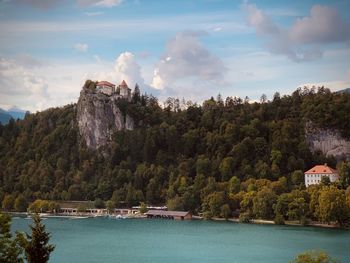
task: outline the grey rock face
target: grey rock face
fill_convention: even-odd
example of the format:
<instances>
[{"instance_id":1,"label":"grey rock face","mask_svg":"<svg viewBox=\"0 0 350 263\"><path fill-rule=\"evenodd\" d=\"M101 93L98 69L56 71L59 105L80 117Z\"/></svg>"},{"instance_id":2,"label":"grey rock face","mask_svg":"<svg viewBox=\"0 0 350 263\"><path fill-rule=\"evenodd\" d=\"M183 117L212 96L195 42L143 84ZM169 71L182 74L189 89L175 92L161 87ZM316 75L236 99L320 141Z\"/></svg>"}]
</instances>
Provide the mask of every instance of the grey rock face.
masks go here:
<instances>
[{"instance_id":1,"label":"grey rock face","mask_svg":"<svg viewBox=\"0 0 350 263\"><path fill-rule=\"evenodd\" d=\"M116 131L125 129L132 130L134 127L134 120L128 115L124 116L116 104L116 98L112 97L83 88L80 94L77 106L77 119L80 135L84 138L86 143L89 148L96 149L107 144L111 141L113 133Z\"/></svg>"},{"instance_id":2,"label":"grey rock face","mask_svg":"<svg viewBox=\"0 0 350 263\"><path fill-rule=\"evenodd\" d=\"M319 150L323 152L327 156L334 156L337 160L344 159L350 160L350 141L342 137L338 131L327 129L323 129L315 127L311 122L306 123L305 132L306 140L312 152Z\"/></svg>"}]
</instances>

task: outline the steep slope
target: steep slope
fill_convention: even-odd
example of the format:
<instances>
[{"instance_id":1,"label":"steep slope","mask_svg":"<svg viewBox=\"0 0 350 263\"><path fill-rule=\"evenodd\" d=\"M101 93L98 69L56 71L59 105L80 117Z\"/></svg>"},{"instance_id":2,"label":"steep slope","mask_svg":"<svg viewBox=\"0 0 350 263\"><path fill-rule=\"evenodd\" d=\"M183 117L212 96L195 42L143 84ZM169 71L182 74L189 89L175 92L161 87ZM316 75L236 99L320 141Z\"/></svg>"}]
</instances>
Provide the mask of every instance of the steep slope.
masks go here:
<instances>
[{"instance_id":1,"label":"steep slope","mask_svg":"<svg viewBox=\"0 0 350 263\"><path fill-rule=\"evenodd\" d=\"M338 131L324 128L315 127L312 122L308 122L305 127L306 133L306 140L312 152L319 150L327 156L334 156L338 160L345 159L350 160L350 140L345 139Z\"/></svg>"},{"instance_id":2,"label":"steep slope","mask_svg":"<svg viewBox=\"0 0 350 263\"><path fill-rule=\"evenodd\" d=\"M117 100L113 97L97 92L92 88L91 90L85 85L81 92L77 106L77 121L79 129L79 132L89 148L96 149L111 142L112 136L114 132L126 129L131 131L134 127L134 122L132 118L126 114L123 114L117 105Z\"/></svg>"}]
</instances>

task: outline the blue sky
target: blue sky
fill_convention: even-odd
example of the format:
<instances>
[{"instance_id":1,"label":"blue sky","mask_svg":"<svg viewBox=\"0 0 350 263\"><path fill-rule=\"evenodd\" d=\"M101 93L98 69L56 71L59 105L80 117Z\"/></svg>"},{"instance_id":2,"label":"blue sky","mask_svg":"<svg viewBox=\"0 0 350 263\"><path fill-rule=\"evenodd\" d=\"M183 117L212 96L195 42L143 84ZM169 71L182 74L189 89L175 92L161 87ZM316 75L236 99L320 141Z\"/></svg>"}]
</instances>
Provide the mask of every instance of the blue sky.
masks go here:
<instances>
[{"instance_id":1,"label":"blue sky","mask_svg":"<svg viewBox=\"0 0 350 263\"><path fill-rule=\"evenodd\" d=\"M270 97L277 91L288 95L300 86L309 85L323 85L333 90L350 87L350 1L274 1L188 0L167 1L153 0L0 0L0 107L7 108L15 105L31 111L42 110L50 107L63 105L76 101L84 81L88 78L95 80L106 80L118 83L124 78L132 89L137 81L143 91L154 94L163 102L169 96L189 99L198 103L219 93L225 96L248 96L252 100L258 100L263 93Z\"/></svg>"}]
</instances>

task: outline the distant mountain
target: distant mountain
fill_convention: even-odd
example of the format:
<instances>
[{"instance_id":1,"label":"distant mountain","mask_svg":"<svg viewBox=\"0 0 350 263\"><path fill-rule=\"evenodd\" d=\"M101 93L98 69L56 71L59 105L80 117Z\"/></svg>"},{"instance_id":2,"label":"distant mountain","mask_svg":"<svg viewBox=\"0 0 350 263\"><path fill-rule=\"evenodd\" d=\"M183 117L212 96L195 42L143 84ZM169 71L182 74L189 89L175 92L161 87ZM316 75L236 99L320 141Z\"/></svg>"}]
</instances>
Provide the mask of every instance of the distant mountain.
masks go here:
<instances>
[{"instance_id":1,"label":"distant mountain","mask_svg":"<svg viewBox=\"0 0 350 263\"><path fill-rule=\"evenodd\" d=\"M15 119L24 119L26 112L26 111L19 108L15 106L13 107L11 107L7 112Z\"/></svg>"},{"instance_id":2,"label":"distant mountain","mask_svg":"<svg viewBox=\"0 0 350 263\"><path fill-rule=\"evenodd\" d=\"M337 91L337 93L350 93L350 88L348 88L341 90Z\"/></svg>"},{"instance_id":3,"label":"distant mountain","mask_svg":"<svg viewBox=\"0 0 350 263\"><path fill-rule=\"evenodd\" d=\"M8 122L12 117L8 112L0 108L0 120L1 124L7 124Z\"/></svg>"},{"instance_id":4,"label":"distant mountain","mask_svg":"<svg viewBox=\"0 0 350 263\"><path fill-rule=\"evenodd\" d=\"M5 110L0 108L0 121L3 125L8 123L11 118L16 119L24 119L26 112L26 111L14 106L15 107L11 107L9 110Z\"/></svg>"}]
</instances>

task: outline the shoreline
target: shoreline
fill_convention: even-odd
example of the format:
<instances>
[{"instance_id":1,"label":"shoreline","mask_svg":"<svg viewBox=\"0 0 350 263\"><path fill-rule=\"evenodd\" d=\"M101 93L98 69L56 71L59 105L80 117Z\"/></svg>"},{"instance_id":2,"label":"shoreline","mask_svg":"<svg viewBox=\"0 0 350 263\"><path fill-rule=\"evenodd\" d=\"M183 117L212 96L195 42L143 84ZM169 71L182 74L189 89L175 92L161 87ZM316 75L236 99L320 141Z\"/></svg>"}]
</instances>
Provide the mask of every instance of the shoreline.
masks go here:
<instances>
[{"instance_id":1,"label":"shoreline","mask_svg":"<svg viewBox=\"0 0 350 263\"><path fill-rule=\"evenodd\" d=\"M121 215L124 217L118 217L118 215L105 214L105 215L98 214L84 213L80 213L75 215L43 213L39 213L40 216L44 218L56 218L79 219L96 218L100 217L104 218L125 219L147 219L147 215L135 214L129 214ZM210 219L205 219L199 216L193 216L193 220L205 220L221 222L223 221L228 222L243 224L269 225L274 225L278 226L273 220L253 219L248 223L240 222L238 218L229 218L229 219L214 217ZM331 229L335 229L350 230L350 226L341 226L334 224L326 224L318 222L313 221L306 225L303 225L296 221L285 221L285 224L279 226L289 226L308 227L326 228ZM2 212L15 216L17 215L22 216L29 217L32 213L22 212Z\"/></svg>"},{"instance_id":2,"label":"shoreline","mask_svg":"<svg viewBox=\"0 0 350 263\"><path fill-rule=\"evenodd\" d=\"M280 225L276 224L273 220L255 219L252 219L251 222L247 223L240 222L238 218L230 218L226 220L227 219L221 218L212 218L209 220L218 221L228 221L241 224L247 224L266 225L287 226L309 227L325 228L332 229L337 229L350 230L350 226L342 226L334 224L326 224L318 222L311 221L309 224L303 225L296 221L285 221L285 223Z\"/></svg>"}]
</instances>

